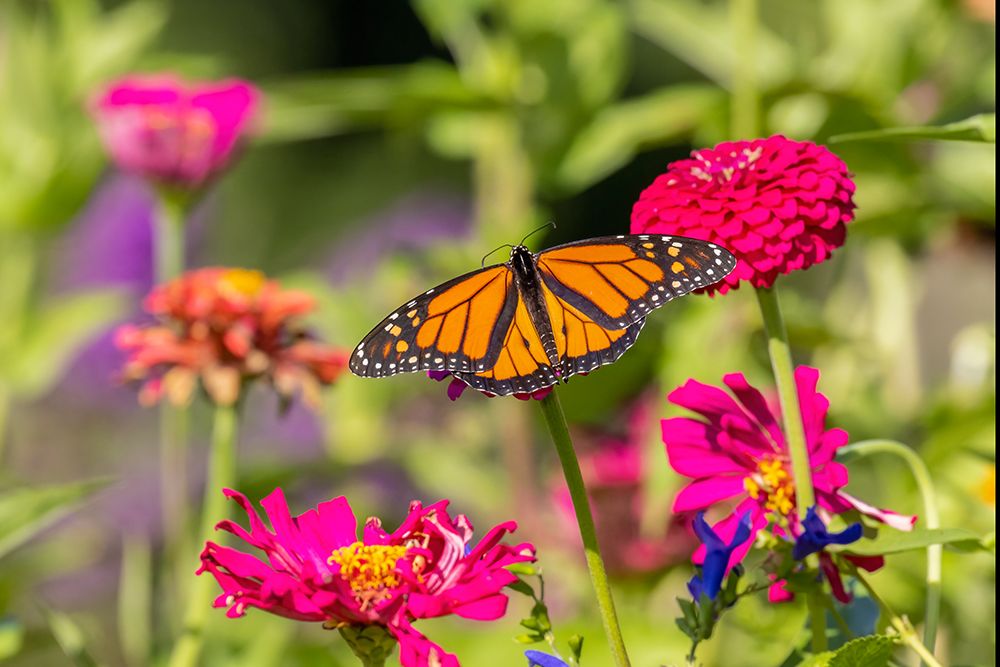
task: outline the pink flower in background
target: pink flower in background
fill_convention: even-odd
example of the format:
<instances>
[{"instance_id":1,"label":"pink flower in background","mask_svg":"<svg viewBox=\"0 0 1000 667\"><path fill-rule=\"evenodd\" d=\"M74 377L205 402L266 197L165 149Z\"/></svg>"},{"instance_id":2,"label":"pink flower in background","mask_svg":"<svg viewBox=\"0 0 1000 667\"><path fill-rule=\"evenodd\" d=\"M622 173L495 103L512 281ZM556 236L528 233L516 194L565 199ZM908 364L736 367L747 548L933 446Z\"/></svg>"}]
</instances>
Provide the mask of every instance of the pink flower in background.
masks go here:
<instances>
[{"instance_id":1,"label":"pink flower in background","mask_svg":"<svg viewBox=\"0 0 1000 667\"><path fill-rule=\"evenodd\" d=\"M450 615L476 620L494 620L504 615L508 599L502 590L517 578L504 568L514 563L535 561L533 546L526 543L511 547L500 542L504 535L517 529L513 521L492 528L476 546L471 545L473 527L464 515L449 516L445 499L425 508L414 500L402 525L389 534L376 517L366 520L361 540L357 536L357 520L345 497L337 497L293 518L280 488L261 501L271 526L269 530L246 497L230 489L224 492L242 506L249 518L249 531L232 521L222 521L217 526L265 553L266 561L238 550L207 542L198 574L209 572L224 590L213 606L226 608L229 618L241 617L252 607L292 619L324 623L328 627L380 625L386 629L400 644L400 663L406 667L459 667L457 659L417 631L412 624L415 620Z\"/></svg>"},{"instance_id":2,"label":"pink flower in background","mask_svg":"<svg viewBox=\"0 0 1000 667\"><path fill-rule=\"evenodd\" d=\"M827 260L833 250L845 243L846 225L854 219L853 195L855 187L843 161L825 147L809 142L797 142L778 135L765 139L721 143L714 148L694 151L689 159L673 162L640 196L632 210L631 233L676 234L715 242L733 252L739 260L736 269L720 282L705 289L711 294L737 288L743 280L757 287L771 287L779 274L804 269Z\"/></svg>"},{"instance_id":3,"label":"pink flower in background","mask_svg":"<svg viewBox=\"0 0 1000 667\"><path fill-rule=\"evenodd\" d=\"M259 107L260 93L252 84L239 79L189 84L169 75L153 76L130 76L112 83L98 94L92 105L92 111L105 147L120 169L136 173L155 182L183 188L197 188L228 165L241 138L245 136Z\"/></svg>"},{"instance_id":4,"label":"pink flower in background","mask_svg":"<svg viewBox=\"0 0 1000 667\"><path fill-rule=\"evenodd\" d=\"M613 575L640 575L661 570L669 565L686 559L694 545L680 517L671 517L653 534L647 535L642 531L643 509L645 505L644 481L648 472L644 451L650 426L651 406L649 399L640 399L628 410L625 433L621 435L600 434L596 438L585 432L576 437L579 460L607 569ZM562 522L565 541L579 543L580 539L571 497L563 479L559 474L553 484L552 494Z\"/></svg>"},{"instance_id":5,"label":"pink flower in background","mask_svg":"<svg viewBox=\"0 0 1000 667\"><path fill-rule=\"evenodd\" d=\"M143 383L139 398L145 405L155 403L165 394L173 404L187 404L199 382L216 404L230 405L236 401L246 381L265 376L280 395L289 399L298 393L313 407L318 403L321 386L333 383L346 367L347 351L314 341L296 320L312 311L314 300L304 292L284 289L258 271L214 267L190 271L172 281L154 288L146 298L143 307L160 321L152 326L123 325L116 331L116 344L129 355L123 373L125 380Z\"/></svg>"},{"instance_id":6,"label":"pink flower in background","mask_svg":"<svg viewBox=\"0 0 1000 667\"><path fill-rule=\"evenodd\" d=\"M790 459L784 438L779 408L769 404L761 392L750 385L741 373L725 375L723 382L730 392L691 380L670 394L669 400L698 414L700 418L681 417L662 420L663 438L671 466L679 473L693 479L675 498L673 511L684 513L696 512L724 502L738 503L734 512L712 528L726 541L736 532L737 517L750 510L754 533L772 523L779 534L797 536L800 531ZM849 481L846 467L833 460L837 450L848 443L848 434L842 429L827 429L825 425L829 402L817 389L819 371L813 368L801 366L794 371L818 507L833 515L855 509L899 530L910 530L917 518L878 509L842 491ZM752 543L748 543L733 554L731 565L741 561ZM703 555L703 549L695 553L696 563Z\"/></svg>"},{"instance_id":7,"label":"pink flower in background","mask_svg":"<svg viewBox=\"0 0 1000 667\"><path fill-rule=\"evenodd\" d=\"M469 386L466 382L456 377L449 371L428 371L427 374L430 379L440 382L450 378L446 391L447 395L451 401L457 401ZM516 393L512 394L516 399L524 401L533 399L536 400L542 400L552 392L553 387L546 387L531 393ZM496 397L492 393L481 391L480 393L489 398Z\"/></svg>"}]
</instances>

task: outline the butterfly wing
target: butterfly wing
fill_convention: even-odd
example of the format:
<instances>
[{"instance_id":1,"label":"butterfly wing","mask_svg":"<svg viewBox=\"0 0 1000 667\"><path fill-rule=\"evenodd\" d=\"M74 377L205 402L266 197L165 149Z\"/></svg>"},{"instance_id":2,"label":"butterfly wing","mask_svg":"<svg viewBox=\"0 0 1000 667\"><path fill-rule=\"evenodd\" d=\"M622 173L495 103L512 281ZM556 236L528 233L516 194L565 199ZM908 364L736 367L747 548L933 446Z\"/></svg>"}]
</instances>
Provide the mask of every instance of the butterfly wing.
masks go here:
<instances>
[{"instance_id":1,"label":"butterfly wing","mask_svg":"<svg viewBox=\"0 0 1000 667\"><path fill-rule=\"evenodd\" d=\"M364 377L380 377L406 372L437 370L472 372L490 369L496 364L506 341L519 301L512 273L506 264L501 264L474 271L440 285L416 297L391 313L362 340L352 355L349 367L354 374Z\"/></svg>"},{"instance_id":2,"label":"butterfly wing","mask_svg":"<svg viewBox=\"0 0 1000 667\"><path fill-rule=\"evenodd\" d=\"M555 247L537 254L537 265L543 284L559 300L599 326L611 331L623 330L644 318L652 310L679 296L714 283L728 275L736 266L736 258L725 249L713 243L684 237L655 235L630 235L611 237L601 237Z\"/></svg>"}]
</instances>

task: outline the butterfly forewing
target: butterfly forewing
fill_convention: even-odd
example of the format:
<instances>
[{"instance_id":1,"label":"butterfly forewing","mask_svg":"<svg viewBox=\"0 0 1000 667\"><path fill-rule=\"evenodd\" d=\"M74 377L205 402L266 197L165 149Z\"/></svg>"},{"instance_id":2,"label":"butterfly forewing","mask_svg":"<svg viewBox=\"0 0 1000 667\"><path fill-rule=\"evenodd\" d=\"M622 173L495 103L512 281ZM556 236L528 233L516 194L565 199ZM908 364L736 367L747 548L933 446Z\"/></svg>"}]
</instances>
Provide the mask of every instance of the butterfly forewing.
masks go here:
<instances>
[{"instance_id":1,"label":"butterfly forewing","mask_svg":"<svg viewBox=\"0 0 1000 667\"><path fill-rule=\"evenodd\" d=\"M556 296L590 318L597 324L610 330L621 330L642 319L652 310L677 297L719 281L735 268L736 261L732 254L715 244L695 239L661 235L633 235L596 238L555 247L539 253L537 263L543 282Z\"/></svg>"},{"instance_id":2,"label":"butterfly forewing","mask_svg":"<svg viewBox=\"0 0 1000 667\"><path fill-rule=\"evenodd\" d=\"M474 372L491 368L497 360L518 304L518 298L511 271L506 265L495 265L467 274L436 287L414 298L389 315L365 337L352 354L350 368L353 373L367 377L380 377L405 372L439 370Z\"/></svg>"}]
</instances>

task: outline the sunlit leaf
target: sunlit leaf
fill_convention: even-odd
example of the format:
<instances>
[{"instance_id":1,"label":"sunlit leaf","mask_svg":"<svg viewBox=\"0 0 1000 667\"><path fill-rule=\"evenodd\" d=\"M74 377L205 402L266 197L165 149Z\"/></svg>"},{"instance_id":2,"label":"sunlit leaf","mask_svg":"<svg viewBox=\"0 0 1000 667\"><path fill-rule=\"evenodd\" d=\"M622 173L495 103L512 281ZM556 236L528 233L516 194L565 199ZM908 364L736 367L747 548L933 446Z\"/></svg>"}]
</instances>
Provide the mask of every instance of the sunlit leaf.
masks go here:
<instances>
[{"instance_id":1,"label":"sunlit leaf","mask_svg":"<svg viewBox=\"0 0 1000 667\"><path fill-rule=\"evenodd\" d=\"M974 550L981 547L981 538L969 530L957 528L939 529L918 529L910 531L901 531L890 529L880 529L874 539L863 539L837 550L858 555L884 555L922 549L932 545L941 544L964 550Z\"/></svg>"},{"instance_id":2,"label":"sunlit leaf","mask_svg":"<svg viewBox=\"0 0 1000 667\"><path fill-rule=\"evenodd\" d=\"M886 667L892 655L895 643L892 639L884 635L870 635L852 640L836 651L828 663L829 667Z\"/></svg>"},{"instance_id":3,"label":"sunlit leaf","mask_svg":"<svg viewBox=\"0 0 1000 667\"><path fill-rule=\"evenodd\" d=\"M24 641L25 629L16 619L10 618L0 619L0 660L12 657L20 652Z\"/></svg>"},{"instance_id":4,"label":"sunlit leaf","mask_svg":"<svg viewBox=\"0 0 1000 667\"><path fill-rule=\"evenodd\" d=\"M959 121L940 126L901 127L840 134L829 138L829 143L839 143L855 141L915 141L938 140L995 143L995 113L988 113L975 116Z\"/></svg>"},{"instance_id":5,"label":"sunlit leaf","mask_svg":"<svg viewBox=\"0 0 1000 667\"><path fill-rule=\"evenodd\" d=\"M59 485L27 487L6 490L0 493L0 558L69 512L80 503L108 484L107 480L89 480Z\"/></svg>"},{"instance_id":6,"label":"sunlit leaf","mask_svg":"<svg viewBox=\"0 0 1000 667\"><path fill-rule=\"evenodd\" d=\"M51 632L64 653L76 667L99 667L100 663L94 659L86 647L86 639L84 633L77 623L69 615L56 610L43 607L44 616Z\"/></svg>"}]
</instances>

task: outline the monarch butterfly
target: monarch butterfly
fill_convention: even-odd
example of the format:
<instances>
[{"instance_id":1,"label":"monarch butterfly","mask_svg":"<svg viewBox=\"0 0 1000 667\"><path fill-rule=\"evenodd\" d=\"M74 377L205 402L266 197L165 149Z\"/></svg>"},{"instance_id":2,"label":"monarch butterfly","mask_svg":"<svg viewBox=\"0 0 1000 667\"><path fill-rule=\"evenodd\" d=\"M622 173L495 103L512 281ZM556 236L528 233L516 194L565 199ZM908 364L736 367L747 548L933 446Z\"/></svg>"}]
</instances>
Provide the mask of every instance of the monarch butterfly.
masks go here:
<instances>
[{"instance_id":1,"label":"monarch butterfly","mask_svg":"<svg viewBox=\"0 0 1000 667\"><path fill-rule=\"evenodd\" d=\"M354 374L364 377L379 377L414 371L448 371L475 389L498 395L530 393L617 360L634 343L650 311L679 296L721 280L736 267L736 258L724 248L710 242L677 236L647 235L623 235L588 239L557 246L535 254L522 244L512 246L509 261L473 271L424 292L392 312L361 341L352 355L349 367Z\"/></svg>"}]
</instances>

